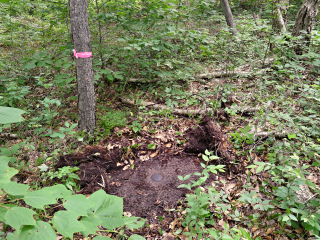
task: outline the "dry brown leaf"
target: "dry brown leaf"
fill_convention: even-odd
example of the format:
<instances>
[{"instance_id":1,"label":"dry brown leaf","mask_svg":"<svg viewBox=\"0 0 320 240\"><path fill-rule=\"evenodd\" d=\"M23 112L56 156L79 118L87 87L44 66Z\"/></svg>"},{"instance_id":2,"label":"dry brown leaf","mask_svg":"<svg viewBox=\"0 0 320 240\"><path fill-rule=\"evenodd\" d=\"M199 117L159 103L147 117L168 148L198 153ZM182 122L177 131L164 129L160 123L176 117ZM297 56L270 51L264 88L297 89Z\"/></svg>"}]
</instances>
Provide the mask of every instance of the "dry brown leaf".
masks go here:
<instances>
[{"instance_id":1,"label":"dry brown leaf","mask_svg":"<svg viewBox=\"0 0 320 240\"><path fill-rule=\"evenodd\" d=\"M159 133L155 135L155 138L159 139L164 142L165 142L169 141L167 140L167 136L164 136L167 134L163 133Z\"/></svg>"},{"instance_id":2,"label":"dry brown leaf","mask_svg":"<svg viewBox=\"0 0 320 240\"><path fill-rule=\"evenodd\" d=\"M253 234L259 227L256 225L254 225L251 230Z\"/></svg>"},{"instance_id":3,"label":"dry brown leaf","mask_svg":"<svg viewBox=\"0 0 320 240\"><path fill-rule=\"evenodd\" d=\"M222 189L227 193L225 194L229 194L231 191L236 185L236 183L228 183L230 184L225 184L225 185Z\"/></svg>"},{"instance_id":4,"label":"dry brown leaf","mask_svg":"<svg viewBox=\"0 0 320 240\"><path fill-rule=\"evenodd\" d=\"M141 161L145 161L149 160L149 156L147 155L143 155L139 157Z\"/></svg>"},{"instance_id":5,"label":"dry brown leaf","mask_svg":"<svg viewBox=\"0 0 320 240\"><path fill-rule=\"evenodd\" d=\"M174 221L171 222L169 226L170 229L173 230L174 230L176 225L177 225L178 219L176 218L175 217Z\"/></svg>"},{"instance_id":6,"label":"dry brown leaf","mask_svg":"<svg viewBox=\"0 0 320 240\"><path fill-rule=\"evenodd\" d=\"M225 229L224 224L224 220L222 219L221 218L218 222L218 226L219 224L221 226L224 231Z\"/></svg>"},{"instance_id":7,"label":"dry brown leaf","mask_svg":"<svg viewBox=\"0 0 320 240\"><path fill-rule=\"evenodd\" d=\"M151 158L154 158L158 153L158 151L155 152L150 155Z\"/></svg>"},{"instance_id":8,"label":"dry brown leaf","mask_svg":"<svg viewBox=\"0 0 320 240\"><path fill-rule=\"evenodd\" d=\"M169 148L173 145L170 143L169 143L165 145L168 149Z\"/></svg>"},{"instance_id":9,"label":"dry brown leaf","mask_svg":"<svg viewBox=\"0 0 320 240\"><path fill-rule=\"evenodd\" d=\"M273 227L270 228L269 227L265 233L266 234L270 234L274 232L275 228Z\"/></svg>"},{"instance_id":10,"label":"dry brown leaf","mask_svg":"<svg viewBox=\"0 0 320 240\"><path fill-rule=\"evenodd\" d=\"M144 126L142 130L147 131L148 131L148 126Z\"/></svg>"}]
</instances>

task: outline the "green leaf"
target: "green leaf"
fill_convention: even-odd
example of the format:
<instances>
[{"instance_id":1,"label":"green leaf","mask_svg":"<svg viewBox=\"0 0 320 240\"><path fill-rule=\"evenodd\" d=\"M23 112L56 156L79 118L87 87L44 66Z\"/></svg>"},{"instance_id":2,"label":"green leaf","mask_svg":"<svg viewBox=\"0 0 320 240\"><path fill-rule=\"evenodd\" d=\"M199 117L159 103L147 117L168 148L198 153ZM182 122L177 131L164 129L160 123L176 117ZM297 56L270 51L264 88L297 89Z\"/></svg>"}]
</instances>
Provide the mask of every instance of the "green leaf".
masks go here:
<instances>
[{"instance_id":1,"label":"green leaf","mask_svg":"<svg viewBox=\"0 0 320 240\"><path fill-rule=\"evenodd\" d=\"M101 225L101 220L100 220L96 217L92 211L90 212L88 212L88 216L86 216L82 217L80 221L85 227L81 232L84 236L88 236L90 234L96 234L97 230L98 232L99 230L98 226Z\"/></svg>"},{"instance_id":2,"label":"green leaf","mask_svg":"<svg viewBox=\"0 0 320 240\"><path fill-rule=\"evenodd\" d=\"M289 219L289 217L286 213L284 216L283 214L281 221L284 222L288 221Z\"/></svg>"},{"instance_id":3,"label":"green leaf","mask_svg":"<svg viewBox=\"0 0 320 240\"><path fill-rule=\"evenodd\" d=\"M28 70L32 69L36 67L37 60L33 60L31 61L26 63L21 66L22 69L27 69Z\"/></svg>"},{"instance_id":4,"label":"green leaf","mask_svg":"<svg viewBox=\"0 0 320 240\"><path fill-rule=\"evenodd\" d=\"M221 239L224 240L234 240L234 238L233 238L227 234L225 233L223 234Z\"/></svg>"},{"instance_id":5,"label":"green leaf","mask_svg":"<svg viewBox=\"0 0 320 240\"><path fill-rule=\"evenodd\" d=\"M292 214L287 215L291 218L289 219L295 220L293 221L298 221L298 219Z\"/></svg>"},{"instance_id":6,"label":"green leaf","mask_svg":"<svg viewBox=\"0 0 320 240\"><path fill-rule=\"evenodd\" d=\"M56 240L57 238L56 232L54 230L51 225L45 222L41 221L37 221L36 225L34 226L27 225L23 227L20 234L19 235L19 240Z\"/></svg>"},{"instance_id":7,"label":"green leaf","mask_svg":"<svg viewBox=\"0 0 320 240\"><path fill-rule=\"evenodd\" d=\"M86 227L76 219L79 217L76 213L69 211L59 211L54 214L54 216L52 220L53 225L59 233L66 237L68 237L73 240L73 233L80 232Z\"/></svg>"},{"instance_id":8,"label":"green leaf","mask_svg":"<svg viewBox=\"0 0 320 240\"><path fill-rule=\"evenodd\" d=\"M13 233L9 232L6 237L6 240L18 240L18 236Z\"/></svg>"},{"instance_id":9,"label":"green leaf","mask_svg":"<svg viewBox=\"0 0 320 240\"><path fill-rule=\"evenodd\" d=\"M0 106L0 124L4 124L20 122L24 120L24 119L21 115L25 113L25 111L16 108L8 107L4 107Z\"/></svg>"},{"instance_id":10,"label":"green leaf","mask_svg":"<svg viewBox=\"0 0 320 240\"><path fill-rule=\"evenodd\" d=\"M264 166L262 165L258 167L256 171L256 173L257 173L261 172L264 168Z\"/></svg>"},{"instance_id":11,"label":"green leaf","mask_svg":"<svg viewBox=\"0 0 320 240\"><path fill-rule=\"evenodd\" d=\"M124 223L127 227L131 229L135 229L142 228L146 220L138 217L130 217L124 216Z\"/></svg>"},{"instance_id":12,"label":"green leaf","mask_svg":"<svg viewBox=\"0 0 320 240\"><path fill-rule=\"evenodd\" d=\"M209 160L208 156L207 156L203 154L202 153L202 157L204 161L209 161Z\"/></svg>"},{"instance_id":13,"label":"green leaf","mask_svg":"<svg viewBox=\"0 0 320 240\"><path fill-rule=\"evenodd\" d=\"M23 184L18 184L17 182L13 181L10 182L3 186L4 191L9 194L15 196L23 195L27 193L29 188L29 185Z\"/></svg>"},{"instance_id":14,"label":"green leaf","mask_svg":"<svg viewBox=\"0 0 320 240\"><path fill-rule=\"evenodd\" d=\"M11 178L16 174L18 173L18 170L9 167L8 164L11 159L10 157L2 156L0 156L0 186L2 186L7 183L9 183Z\"/></svg>"},{"instance_id":15,"label":"green leaf","mask_svg":"<svg viewBox=\"0 0 320 240\"><path fill-rule=\"evenodd\" d=\"M101 236L97 236L92 239L96 240L113 240L111 238L104 236L103 236L99 235Z\"/></svg>"},{"instance_id":16,"label":"green leaf","mask_svg":"<svg viewBox=\"0 0 320 240\"><path fill-rule=\"evenodd\" d=\"M128 240L145 240L145 238L139 235L135 234L133 234L133 236L132 234Z\"/></svg>"},{"instance_id":17,"label":"green leaf","mask_svg":"<svg viewBox=\"0 0 320 240\"><path fill-rule=\"evenodd\" d=\"M1 222L5 222L5 218L4 217L6 212L10 209L14 207L17 207L17 205L13 204L0 204L0 220Z\"/></svg>"},{"instance_id":18,"label":"green leaf","mask_svg":"<svg viewBox=\"0 0 320 240\"><path fill-rule=\"evenodd\" d=\"M72 195L72 191L68 190L64 185L60 184L56 185L50 187L46 187L42 189L49 191L50 191L52 196L56 199L63 198L65 198Z\"/></svg>"},{"instance_id":19,"label":"green leaf","mask_svg":"<svg viewBox=\"0 0 320 240\"><path fill-rule=\"evenodd\" d=\"M124 223L122 216L123 214L123 199L119 197L111 195L106 194L103 190L99 190L91 195L89 198L92 202L96 203L96 206L91 209L95 212L96 217L102 222L101 225L106 228L110 230L111 229L122 226Z\"/></svg>"},{"instance_id":20,"label":"green leaf","mask_svg":"<svg viewBox=\"0 0 320 240\"><path fill-rule=\"evenodd\" d=\"M288 139L292 139L296 138L296 134L292 133L294 134L289 135L291 134L288 134Z\"/></svg>"},{"instance_id":21,"label":"green leaf","mask_svg":"<svg viewBox=\"0 0 320 240\"><path fill-rule=\"evenodd\" d=\"M45 189L41 189L32 192L28 192L25 196L24 200L26 204L30 205L32 207L39 209L44 209L45 204L46 205L53 204L57 203L57 200L53 197L51 192Z\"/></svg>"},{"instance_id":22,"label":"green leaf","mask_svg":"<svg viewBox=\"0 0 320 240\"><path fill-rule=\"evenodd\" d=\"M19 151L20 145L18 144L16 144L12 146L11 149L11 153L13 156L16 152L17 154L18 149Z\"/></svg>"},{"instance_id":23,"label":"green leaf","mask_svg":"<svg viewBox=\"0 0 320 240\"><path fill-rule=\"evenodd\" d=\"M66 202L63 205L67 210L72 211L79 215L80 216L87 216L87 210L95 206L95 203L88 199L83 195L77 194L78 195L73 195L67 198Z\"/></svg>"},{"instance_id":24,"label":"green leaf","mask_svg":"<svg viewBox=\"0 0 320 240\"><path fill-rule=\"evenodd\" d=\"M30 209L21 207L14 207L12 208L7 210L4 217L7 224L11 226L17 230L19 230L22 225L36 225L36 222L33 217L36 213Z\"/></svg>"}]
</instances>

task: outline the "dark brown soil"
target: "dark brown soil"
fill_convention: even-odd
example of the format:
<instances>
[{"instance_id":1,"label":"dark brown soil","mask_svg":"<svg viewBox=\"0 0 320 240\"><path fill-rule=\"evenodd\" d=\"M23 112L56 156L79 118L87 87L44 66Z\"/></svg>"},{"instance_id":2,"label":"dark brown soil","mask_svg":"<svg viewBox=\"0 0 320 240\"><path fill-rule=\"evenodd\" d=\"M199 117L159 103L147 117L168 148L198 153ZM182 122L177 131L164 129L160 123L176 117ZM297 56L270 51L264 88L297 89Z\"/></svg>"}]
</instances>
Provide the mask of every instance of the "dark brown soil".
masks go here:
<instances>
[{"instance_id":1,"label":"dark brown soil","mask_svg":"<svg viewBox=\"0 0 320 240\"><path fill-rule=\"evenodd\" d=\"M198 155L207 149L212 150L220 157L219 161L214 162L209 164L222 164L226 165L227 173L238 173L243 170L244 165L239 163L235 169L233 162L240 161L229 144L228 140L218 124L212 121L209 116L205 116L197 128L191 128L187 131L188 141L185 148L161 143L157 149L148 149L147 142L151 140L152 135L142 134L142 137L136 138L131 142L128 139L132 140L132 136L122 136L121 138L109 139L105 142L109 145L88 146L83 153L72 154L63 156L56 165L56 169L65 166L77 166L80 168L81 188L81 193L88 194L102 188L109 194L117 195L124 198L124 211L129 212L133 215L145 218L151 223L158 221L159 217L167 214L169 209L175 209L187 192L186 188L177 188L183 183L178 178L179 175L183 176L191 174L190 180L195 180L193 173L203 171L199 163ZM162 180L157 182L153 181L150 177L154 174L161 174ZM138 157L142 155L149 156L149 160L143 161ZM133 147L133 142L142 144L138 147ZM130 169L130 165L135 166ZM125 165L127 170L123 170Z\"/></svg>"},{"instance_id":2,"label":"dark brown soil","mask_svg":"<svg viewBox=\"0 0 320 240\"><path fill-rule=\"evenodd\" d=\"M159 159L159 158L140 163L132 169L113 171L110 175L110 179L112 182L112 194L122 197L124 197L124 211L129 212L134 215L146 218L151 222L158 221L159 216L162 216L164 211L167 211L172 208L175 208L180 199L184 197L187 192L187 190L183 188L178 188L178 186L186 182L182 182L178 179L178 175L184 176L196 172L200 172L202 168L199 163L196 162L197 158L193 157L175 157L167 155L164 159ZM164 178L160 181L156 182L151 179L151 176L157 173L161 174ZM189 179L195 180L194 176Z\"/></svg>"}]
</instances>

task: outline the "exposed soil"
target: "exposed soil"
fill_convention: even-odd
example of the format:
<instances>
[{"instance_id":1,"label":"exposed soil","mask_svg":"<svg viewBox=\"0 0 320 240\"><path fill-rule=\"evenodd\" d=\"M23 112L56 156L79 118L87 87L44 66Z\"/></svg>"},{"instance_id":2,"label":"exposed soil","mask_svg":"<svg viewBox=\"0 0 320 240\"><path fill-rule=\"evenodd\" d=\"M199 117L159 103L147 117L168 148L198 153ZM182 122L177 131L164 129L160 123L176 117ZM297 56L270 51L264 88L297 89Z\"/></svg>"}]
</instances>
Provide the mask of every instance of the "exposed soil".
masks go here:
<instances>
[{"instance_id":1,"label":"exposed soil","mask_svg":"<svg viewBox=\"0 0 320 240\"><path fill-rule=\"evenodd\" d=\"M176 157L167 155L163 158L159 158L140 163L132 169L113 171L110 175L111 187L112 191L111 193L124 198L124 211L129 212L134 215L146 218L151 222L158 221L160 215L161 217L165 211L172 208L176 208L176 205L181 198L185 196L188 190L181 188L177 188L180 184L184 183L179 180L177 176L180 175L184 176L196 172L200 172L201 168L200 164L196 162L197 158L193 157ZM151 179L152 176L157 173L162 175L163 177L161 181L156 182ZM196 180L192 176L190 179Z\"/></svg>"},{"instance_id":2,"label":"exposed soil","mask_svg":"<svg viewBox=\"0 0 320 240\"><path fill-rule=\"evenodd\" d=\"M179 148L170 144L159 145L157 149L148 149L147 142L153 137L143 135L130 142L128 137L111 138L105 141L108 145L88 146L83 153L77 153L63 156L56 165L56 169L65 166L77 166L80 168L81 188L81 193L90 194L97 190L102 188L109 194L116 195L124 198L124 211L136 216L146 218L150 224L159 223L159 217L165 218L165 215L171 219L167 222L172 222L175 216L169 214L169 209L177 209L180 199L182 202L188 190L177 187L183 183L178 178L179 175L183 176L191 174L189 181L198 179L192 173L203 171L200 165L201 159L199 153L203 153L206 149L214 151L220 158L218 161L210 164L221 164L226 165L227 172L224 174L239 173L243 170L245 164L237 164L237 169L231 164L235 161L245 163L234 152L220 126L211 120L209 116L202 117L200 125L188 129L185 134L187 138L187 144ZM132 147L136 142L140 142L139 147Z\"/></svg>"}]
</instances>

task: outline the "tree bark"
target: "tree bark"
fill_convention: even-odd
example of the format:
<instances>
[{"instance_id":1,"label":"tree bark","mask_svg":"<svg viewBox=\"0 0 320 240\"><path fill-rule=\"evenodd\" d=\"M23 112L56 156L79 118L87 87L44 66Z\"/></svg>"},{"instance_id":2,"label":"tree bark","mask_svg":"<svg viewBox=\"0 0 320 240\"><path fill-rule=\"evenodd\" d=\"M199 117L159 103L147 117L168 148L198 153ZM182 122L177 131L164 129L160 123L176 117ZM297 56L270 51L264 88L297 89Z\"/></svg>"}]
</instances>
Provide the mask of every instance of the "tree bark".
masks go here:
<instances>
[{"instance_id":1,"label":"tree bark","mask_svg":"<svg viewBox=\"0 0 320 240\"><path fill-rule=\"evenodd\" d=\"M282 31L285 32L286 32L287 19L287 13L289 5L289 0L276 0L275 3L275 8L273 12L273 24L272 22L273 30L278 33Z\"/></svg>"},{"instance_id":2,"label":"tree bark","mask_svg":"<svg viewBox=\"0 0 320 240\"><path fill-rule=\"evenodd\" d=\"M228 1L229 0L219 0L221 1L221 5L223 9L224 14L227 24L230 28L231 33L234 35L236 35L236 27L232 12L231 11Z\"/></svg>"},{"instance_id":3,"label":"tree bark","mask_svg":"<svg viewBox=\"0 0 320 240\"><path fill-rule=\"evenodd\" d=\"M92 57L88 58L76 58L76 71L78 91L78 100L79 122L78 126L81 132L84 130L88 132L93 133L95 126L96 122L95 115L95 100L94 79L93 64ZM91 41L91 36L90 29L88 25L88 16L87 12L88 2L87 0L69 0L69 9L71 26L71 30L73 39L74 49L78 52L92 52Z\"/></svg>"},{"instance_id":4,"label":"tree bark","mask_svg":"<svg viewBox=\"0 0 320 240\"><path fill-rule=\"evenodd\" d=\"M307 48L310 44L311 36L313 27L317 16L320 3L320 0L304 0L302 6L299 11L296 18L295 24L293 28L292 35L296 37L302 35L304 36L303 40L305 41L304 43ZM295 50L297 54L302 54L303 50L301 43L297 43ZM303 33L300 31L303 31L307 33Z\"/></svg>"}]
</instances>

